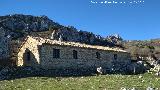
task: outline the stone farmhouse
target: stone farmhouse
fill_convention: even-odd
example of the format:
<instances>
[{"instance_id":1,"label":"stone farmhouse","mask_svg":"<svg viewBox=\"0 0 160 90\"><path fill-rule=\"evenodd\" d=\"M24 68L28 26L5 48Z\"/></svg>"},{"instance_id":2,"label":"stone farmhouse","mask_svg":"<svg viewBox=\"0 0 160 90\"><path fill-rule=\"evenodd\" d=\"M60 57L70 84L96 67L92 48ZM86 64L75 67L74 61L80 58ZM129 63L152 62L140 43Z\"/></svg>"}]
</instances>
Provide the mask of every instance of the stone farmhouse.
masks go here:
<instances>
[{"instance_id":1,"label":"stone farmhouse","mask_svg":"<svg viewBox=\"0 0 160 90\"><path fill-rule=\"evenodd\" d=\"M17 56L17 63L16 61L17 66L28 66L41 68L46 69L86 69L91 68L89 69L94 69L98 67L101 67L105 69L110 69L116 64L120 65L121 66L126 65L131 62L130 59L130 54L127 52L118 48L114 48L106 47L102 46L90 45L74 42L60 41L42 38L40 37L27 36L24 43L22 44Z\"/></svg>"}]
</instances>

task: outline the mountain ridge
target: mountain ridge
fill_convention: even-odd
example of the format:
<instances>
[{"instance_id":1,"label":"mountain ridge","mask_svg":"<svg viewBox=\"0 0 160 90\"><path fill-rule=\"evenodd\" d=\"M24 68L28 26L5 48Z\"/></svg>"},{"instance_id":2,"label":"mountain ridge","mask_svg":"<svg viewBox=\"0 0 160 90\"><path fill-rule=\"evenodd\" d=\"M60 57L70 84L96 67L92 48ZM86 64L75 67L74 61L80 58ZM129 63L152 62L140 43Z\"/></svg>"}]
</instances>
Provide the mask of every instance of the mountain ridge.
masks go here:
<instances>
[{"instance_id":1,"label":"mountain ridge","mask_svg":"<svg viewBox=\"0 0 160 90\"><path fill-rule=\"evenodd\" d=\"M33 32L41 32L45 31L56 30L56 34L55 32L54 37L58 37L62 36L63 40L69 41L73 41L78 42L89 44L98 45L114 47L115 46L119 46L121 45L117 45L122 41L122 39L119 35L119 37L113 36L115 35L105 37L99 36L101 35L96 35L91 32L90 32L79 30L72 26L65 26L61 25L58 23L50 19L46 16L42 15L43 16L36 16L28 15L18 14L14 14L12 15L0 16L0 26L5 32L5 36L8 36L8 35L13 39L15 39L23 37ZM58 36L55 35L58 34ZM76 35L78 36L75 36ZM66 39L67 37L67 40Z\"/></svg>"}]
</instances>

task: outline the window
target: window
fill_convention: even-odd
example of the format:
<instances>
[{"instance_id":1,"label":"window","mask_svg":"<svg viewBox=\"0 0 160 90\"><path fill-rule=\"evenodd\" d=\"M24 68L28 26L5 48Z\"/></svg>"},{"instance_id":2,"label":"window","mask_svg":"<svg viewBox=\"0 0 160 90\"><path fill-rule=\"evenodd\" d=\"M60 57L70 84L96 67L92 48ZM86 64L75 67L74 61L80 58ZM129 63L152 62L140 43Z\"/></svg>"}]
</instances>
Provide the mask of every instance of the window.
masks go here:
<instances>
[{"instance_id":1,"label":"window","mask_svg":"<svg viewBox=\"0 0 160 90\"><path fill-rule=\"evenodd\" d=\"M114 54L114 59L117 60L117 54Z\"/></svg>"},{"instance_id":2,"label":"window","mask_svg":"<svg viewBox=\"0 0 160 90\"><path fill-rule=\"evenodd\" d=\"M27 57L27 61L30 61L31 60L30 53L31 52L28 52L26 53Z\"/></svg>"},{"instance_id":3,"label":"window","mask_svg":"<svg viewBox=\"0 0 160 90\"><path fill-rule=\"evenodd\" d=\"M53 49L53 58L60 58L60 49Z\"/></svg>"},{"instance_id":4,"label":"window","mask_svg":"<svg viewBox=\"0 0 160 90\"><path fill-rule=\"evenodd\" d=\"M96 58L99 59L100 59L100 53L98 52L96 52Z\"/></svg>"},{"instance_id":5,"label":"window","mask_svg":"<svg viewBox=\"0 0 160 90\"><path fill-rule=\"evenodd\" d=\"M75 50L73 50L73 57L74 59L78 59L78 52Z\"/></svg>"}]
</instances>

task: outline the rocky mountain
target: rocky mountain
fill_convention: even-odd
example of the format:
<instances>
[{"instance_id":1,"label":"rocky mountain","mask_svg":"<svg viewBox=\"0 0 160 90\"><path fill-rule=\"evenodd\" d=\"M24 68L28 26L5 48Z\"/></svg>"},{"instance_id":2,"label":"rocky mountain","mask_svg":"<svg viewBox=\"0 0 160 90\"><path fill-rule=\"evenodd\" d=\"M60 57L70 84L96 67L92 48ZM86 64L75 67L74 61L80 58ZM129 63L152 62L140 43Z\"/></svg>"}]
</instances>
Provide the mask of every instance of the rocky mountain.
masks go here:
<instances>
[{"instance_id":1,"label":"rocky mountain","mask_svg":"<svg viewBox=\"0 0 160 90\"><path fill-rule=\"evenodd\" d=\"M90 32L82 31L83 30L78 30L72 26L63 26L51 20L46 16L34 16L30 15L14 14L16 15L12 15L0 16L0 27L5 30L5 36L8 36L13 39L17 39L21 37L23 37L27 35L32 33L33 32L37 32L37 35L40 32L49 31L49 30L53 31L51 35L51 39L57 39L61 38L65 41L69 41L80 42L84 43L97 45L110 46L112 47L117 45L117 41L115 40L119 40L119 37L110 36L105 38L100 36L101 35L96 35ZM115 39L116 38L118 39Z\"/></svg>"}]
</instances>

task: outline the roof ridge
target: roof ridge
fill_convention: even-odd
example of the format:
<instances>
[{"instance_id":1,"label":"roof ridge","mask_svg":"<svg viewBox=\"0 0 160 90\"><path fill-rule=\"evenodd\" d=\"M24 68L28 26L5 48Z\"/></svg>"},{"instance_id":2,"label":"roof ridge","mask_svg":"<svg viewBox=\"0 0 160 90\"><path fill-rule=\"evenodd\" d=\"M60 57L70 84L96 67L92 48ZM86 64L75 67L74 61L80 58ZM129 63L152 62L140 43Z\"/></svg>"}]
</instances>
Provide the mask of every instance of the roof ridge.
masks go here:
<instances>
[{"instance_id":1,"label":"roof ridge","mask_svg":"<svg viewBox=\"0 0 160 90\"><path fill-rule=\"evenodd\" d=\"M91 45L83 43L78 42L64 41L53 40L45 38L32 36L28 36L31 37L39 41L39 43L40 41L42 45L43 43L56 44L61 45L72 46L77 47L90 48L103 50L107 50L121 52L128 52L119 48L115 48L104 46L95 45Z\"/></svg>"}]
</instances>

